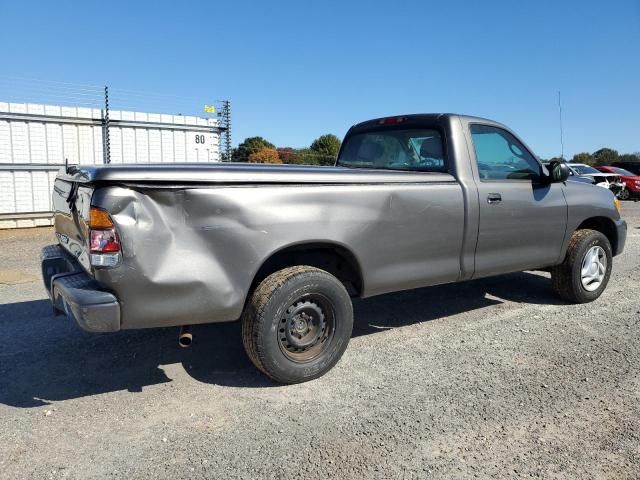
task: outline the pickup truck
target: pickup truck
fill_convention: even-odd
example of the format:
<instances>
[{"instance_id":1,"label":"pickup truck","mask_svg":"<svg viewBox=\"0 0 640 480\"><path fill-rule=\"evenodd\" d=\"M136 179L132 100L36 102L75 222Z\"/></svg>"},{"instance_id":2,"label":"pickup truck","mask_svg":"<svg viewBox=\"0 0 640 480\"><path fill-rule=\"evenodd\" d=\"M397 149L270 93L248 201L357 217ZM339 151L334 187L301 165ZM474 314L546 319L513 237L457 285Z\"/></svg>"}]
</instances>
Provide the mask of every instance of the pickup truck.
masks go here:
<instances>
[{"instance_id":1,"label":"pickup truck","mask_svg":"<svg viewBox=\"0 0 640 480\"><path fill-rule=\"evenodd\" d=\"M375 119L354 125L346 134L334 167L239 164L174 164L73 166L61 169L55 180L53 198L57 243L42 250L42 275L55 309L93 333L153 327L181 326L187 344L187 328L195 324L241 320L244 349L257 368L279 383L296 383L319 377L335 365L349 344L353 323L352 299L526 270L549 270L553 289L568 302L590 302L600 297L610 278L613 257L623 252L627 224L620 218L618 201L609 190L568 180L568 167L560 161L545 167L518 136L503 125L487 119L451 114L418 114Z\"/></svg>"}]
</instances>

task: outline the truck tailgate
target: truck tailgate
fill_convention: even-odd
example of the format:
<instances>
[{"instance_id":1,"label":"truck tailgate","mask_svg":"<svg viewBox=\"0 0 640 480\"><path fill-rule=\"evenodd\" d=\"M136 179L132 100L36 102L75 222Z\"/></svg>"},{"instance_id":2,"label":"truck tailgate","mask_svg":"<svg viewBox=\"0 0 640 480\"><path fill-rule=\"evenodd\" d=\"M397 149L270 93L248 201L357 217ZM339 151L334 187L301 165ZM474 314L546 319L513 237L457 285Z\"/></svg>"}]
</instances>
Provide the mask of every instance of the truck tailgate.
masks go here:
<instances>
[{"instance_id":1,"label":"truck tailgate","mask_svg":"<svg viewBox=\"0 0 640 480\"><path fill-rule=\"evenodd\" d=\"M88 246L89 226L89 212L93 187L74 180L65 175L62 179L59 174L54 184L52 199L54 214L55 233L61 246L74 257L87 272L91 274Z\"/></svg>"}]
</instances>

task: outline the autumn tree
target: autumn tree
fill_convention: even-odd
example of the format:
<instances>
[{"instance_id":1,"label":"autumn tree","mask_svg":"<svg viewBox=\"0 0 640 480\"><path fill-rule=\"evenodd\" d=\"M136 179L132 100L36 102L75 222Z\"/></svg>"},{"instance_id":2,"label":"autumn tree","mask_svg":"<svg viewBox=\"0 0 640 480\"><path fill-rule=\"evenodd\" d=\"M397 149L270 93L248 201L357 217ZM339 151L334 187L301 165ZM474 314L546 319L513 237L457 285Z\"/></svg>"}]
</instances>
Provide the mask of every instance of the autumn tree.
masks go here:
<instances>
[{"instance_id":1,"label":"autumn tree","mask_svg":"<svg viewBox=\"0 0 640 480\"><path fill-rule=\"evenodd\" d=\"M282 163L287 164L298 164L299 162L298 154L296 150L290 147L278 147L277 150L280 159Z\"/></svg>"},{"instance_id":2,"label":"autumn tree","mask_svg":"<svg viewBox=\"0 0 640 480\"><path fill-rule=\"evenodd\" d=\"M232 161L237 162L248 162L250 155L266 148L275 149L275 145L269 142L262 137L257 136L247 138L234 149L232 153Z\"/></svg>"},{"instance_id":3,"label":"autumn tree","mask_svg":"<svg viewBox=\"0 0 640 480\"><path fill-rule=\"evenodd\" d=\"M279 156L278 151L274 148L264 148L262 149L250 154L248 158L249 163L277 164L281 164L283 163Z\"/></svg>"}]
</instances>

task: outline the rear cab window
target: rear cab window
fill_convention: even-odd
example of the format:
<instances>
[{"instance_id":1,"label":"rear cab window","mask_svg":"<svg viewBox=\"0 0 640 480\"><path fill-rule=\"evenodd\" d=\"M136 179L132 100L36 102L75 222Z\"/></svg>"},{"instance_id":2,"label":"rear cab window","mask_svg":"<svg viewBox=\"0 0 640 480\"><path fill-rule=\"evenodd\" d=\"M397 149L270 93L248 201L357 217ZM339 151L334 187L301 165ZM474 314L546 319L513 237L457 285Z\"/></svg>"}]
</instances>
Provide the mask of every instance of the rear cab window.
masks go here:
<instances>
[{"instance_id":1,"label":"rear cab window","mask_svg":"<svg viewBox=\"0 0 640 480\"><path fill-rule=\"evenodd\" d=\"M423 128L395 128L391 129L381 129L357 133L346 138L336 164L342 167L425 172L447 172L447 166L441 133L435 129Z\"/></svg>"}]
</instances>

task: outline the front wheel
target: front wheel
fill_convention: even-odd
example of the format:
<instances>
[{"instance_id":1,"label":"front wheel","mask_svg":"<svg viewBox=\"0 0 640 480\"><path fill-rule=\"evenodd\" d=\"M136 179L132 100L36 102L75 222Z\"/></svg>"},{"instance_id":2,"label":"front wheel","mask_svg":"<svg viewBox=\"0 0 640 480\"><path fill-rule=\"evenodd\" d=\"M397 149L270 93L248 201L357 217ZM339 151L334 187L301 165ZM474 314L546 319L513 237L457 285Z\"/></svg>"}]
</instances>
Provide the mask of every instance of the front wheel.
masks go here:
<instances>
[{"instance_id":1,"label":"front wheel","mask_svg":"<svg viewBox=\"0 0 640 480\"><path fill-rule=\"evenodd\" d=\"M586 303L596 300L606 288L610 277L612 266L612 252L610 243L606 236L600 232L588 229L582 229L573 233L563 263L551 269L551 276L554 290L564 299L574 303Z\"/></svg>"},{"instance_id":2,"label":"front wheel","mask_svg":"<svg viewBox=\"0 0 640 480\"><path fill-rule=\"evenodd\" d=\"M337 363L344 352L350 339L353 325L353 313L351 299L343 284L329 272L308 266L294 266L273 273L260 283L253 293L242 316L242 335L246 352L256 367L275 381L287 384L304 382L323 375Z\"/></svg>"}]
</instances>

